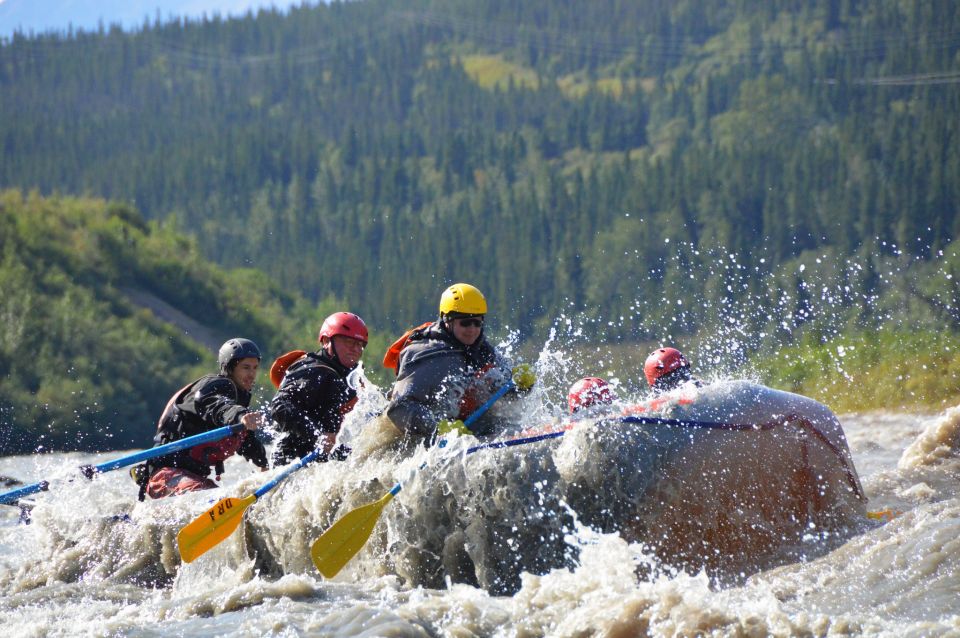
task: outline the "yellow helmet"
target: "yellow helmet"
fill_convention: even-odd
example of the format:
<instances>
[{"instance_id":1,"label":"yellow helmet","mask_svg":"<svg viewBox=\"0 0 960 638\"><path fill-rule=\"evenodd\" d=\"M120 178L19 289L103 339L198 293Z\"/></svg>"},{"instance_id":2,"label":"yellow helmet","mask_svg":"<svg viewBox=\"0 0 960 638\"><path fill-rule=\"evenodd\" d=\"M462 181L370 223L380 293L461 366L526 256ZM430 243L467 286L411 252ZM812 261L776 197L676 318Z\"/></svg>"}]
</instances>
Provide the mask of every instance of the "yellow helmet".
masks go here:
<instances>
[{"instance_id":1,"label":"yellow helmet","mask_svg":"<svg viewBox=\"0 0 960 638\"><path fill-rule=\"evenodd\" d=\"M464 283L457 283L447 288L442 294L439 306L440 315L446 315L453 313L468 315L485 315L487 311L487 303L482 293L474 286Z\"/></svg>"}]
</instances>

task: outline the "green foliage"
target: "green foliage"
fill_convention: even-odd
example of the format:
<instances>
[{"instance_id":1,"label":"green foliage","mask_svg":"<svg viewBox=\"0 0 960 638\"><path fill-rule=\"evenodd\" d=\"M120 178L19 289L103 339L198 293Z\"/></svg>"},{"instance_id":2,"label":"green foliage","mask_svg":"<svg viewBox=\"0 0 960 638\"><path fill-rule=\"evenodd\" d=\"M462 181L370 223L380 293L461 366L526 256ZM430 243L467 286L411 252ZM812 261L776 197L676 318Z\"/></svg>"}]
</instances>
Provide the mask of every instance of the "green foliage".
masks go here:
<instances>
[{"instance_id":1,"label":"green foliage","mask_svg":"<svg viewBox=\"0 0 960 638\"><path fill-rule=\"evenodd\" d=\"M826 344L810 338L780 351L777 356L758 361L756 368L762 379L772 385L820 400L836 411L846 412L879 409L944 409L955 405L960 391L960 359L956 355L960 348L960 335L928 331L904 331L885 328L871 332L849 332Z\"/></svg>"},{"instance_id":2,"label":"green foliage","mask_svg":"<svg viewBox=\"0 0 960 638\"><path fill-rule=\"evenodd\" d=\"M951 242L957 226L959 84L950 80L958 52L954 41L930 36L960 24L960 9L947 2L918 11L896 0L853 6L826 0L810 3L723 4L707 7L657 1L526 2L516 7L497 1L371 0L226 21L145 25L141 32L19 39L0 48L0 139L11 162L0 163L0 185L132 200L148 218L193 237L202 254L230 267L256 267L312 300L348 297L360 313L396 332L432 311L433 298L451 279L487 280L494 297L509 301L494 318L513 325L549 321L569 299L582 310L616 302L587 289L598 276L581 277L583 264L602 262L609 247L602 233L628 212L653 224L665 215L694 250L768 251L767 269L812 248L836 246L851 252L876 239L926 258ZM662 254L664 232L651 232L635 246L643 273L659 266L642 256ZM174 259L151 274L174 295L186 263ZM669 294L706 294L694 280ZM640 274L619 272L619 295ZM682 280L668 263L662 281L679 284ZM209 307L206 311L229 318L232 309ZM498 274L502 269L524 274L508 280Z\"/></svg>"},{"instance_id":3,"label":"green foliage","mask_svg":"<svg viewBox=\"0 0 960 638\"><path fill-rule=\"evenodd\" d=\"M141 31L19 38L0 49L0 186L110 198L105 218L82 213L90 201L28 196L24 207L77 209L62 224L14 219L16 249L4 229L4 277L13 282L25 266L32 286L2 302L15 319L1 329L4 343L45 343L21 316L62 298L83 309L134 321L124 289L143 289L230 334L247 333L272 352L313 345L316 318L343 299L385 337L368 355L375 364L390 338L434 315L441 288L456 279L475 283L491 298L491 332L519 326L524 338L567 322L585 325L594 341L688 342L723 368L809 340L826 348L847 331L909 333L909 324L958 332L956 280L935 273L952 269L951 245L960 230L960 86L956 73L960 43L942 34L960 31L960 3L793 1L711 3L644 1L367 0L299 7L235 20L146 24ZM18 401L41 387L33 379ZM71 286L99 291L87 299Z\"/></svg>"},{"instance_id":4,"label":"green foliage","mask_svg":"<svg viewBox=\"0 0 960 638\"><path fill-rule=\"evenodd\" d=\"M191 239L145 222L133 208L93 199L47 198L10 190L0 192L0 378L0 446L5 454L44 448L97 450L148 444L161 409L176 388L216 367L216 347L230 336L243 335L258 341L265 353L264 368L286 349L314 347L318 318L343 306L331 297L315 308L298 295L281 289L261 272L248 269L227 271L203 261ZM200 344L169 321L137 302L144 291L209 330L214 342ZM261 400L269 399L273 392L261 392Z\"/></svg>"},{"instance_id":5,"label":"green foliage","mask_svg":"<svg viewBox=\"0 0 960 638\"><path fill-rule=\"evenodd\" d=\"M492 55L470 55L463 58L461 63L465 72L481 86L488 89L496 87L504 91L512 86L537 89L537 74L531 70L503 60L500 56Z\"/></svg>"}]
</instances>

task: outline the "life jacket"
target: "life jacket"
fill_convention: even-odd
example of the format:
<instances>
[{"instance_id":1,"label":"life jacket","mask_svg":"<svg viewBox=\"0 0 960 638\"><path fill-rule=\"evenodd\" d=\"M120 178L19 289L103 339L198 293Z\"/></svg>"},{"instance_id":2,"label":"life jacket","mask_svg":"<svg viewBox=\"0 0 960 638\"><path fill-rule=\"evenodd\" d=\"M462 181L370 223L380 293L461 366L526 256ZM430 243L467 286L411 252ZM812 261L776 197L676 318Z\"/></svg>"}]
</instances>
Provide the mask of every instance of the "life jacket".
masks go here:
<instances>
[{"instance_id":1,"label":"life jacket","mask_svg":"<svg viewBox=\"0 0 960 638\"><path fill-rule=\"evenodd\" d=\"M383 360L384 367L393 369L395 374L399 374L400 357L403 350L413 341L429 338L445 341L451 344L455 343L454 338L448 334L439 333L435 331L428 335L427 331L435 322L429 321L407 331L388 348ZM482 391L483 387L479 382L488 371L495 367L494 362L487 362L478 368L472 375L476 382L468 384L459 402L457 418L464 419L471 415L491 393Z\"/></svg>"},{"instance_id":2,"label":"life jacket","mask_svg":"<svg viewBox=\"0 0 960 638\"><path fill-rule=\"evenodd\" d=\"M415 332L424 330L432 324L432 321L428 321L417 327L408 330L387 349L383 359L383 367L394 370L395 374L399 373L400 356L403 349L410 342L410 338Z\"/></svg>"},{"instance_id":3,"label":"life jacket","mask_svg":"<svg viewBox=\"0 0 960 638\"><path fill-rule=\"evenodd\" d=\"M485 374L494 367L494 363L488 363L473 374L473 376L476 382L470 383L464 391L459 403L458 419L464 420L476 411L476 410L492 393L488 391L483 393L483 386L482 379Z\"/></svg>"},{"instance_id":4,"label":"life jacket","mask_svg":"<svg viewBox=\"0 0 960 638\"><path fill-rule=\"evenodd\" d=\"M214 465L218 468L222 467L223 461L237 453L245 438L247 430L242 430L234 435L228 436L218 441L210 442L189 448L189 456L200 463L206 465ZM218 479L222 469L218 469Z\"/></svg>"},{"instance_id":5,"label":"life jacket","mask_svg":"<svg viewBox=\"0 0 960 638\"><path fill-rule=\"evenodd\" d=\"M279 389L280 385L283 381L286 372L293 364L306 358L301 368L317 366L328 369L339 375L343 374L338 371L331 365L325 362L318 356L307 357L312 353L302 350L293 350L277 358L271 366L270 373L271 382ZM359 397L355 396L340 406L340 413L344 416L352 410L356 405ZM362 379L359 386L363 387Z\"/></svg>"},{"instance_id":6,"label":"life jacket","mask_svg":"<svg viewBox=\"0 0 960 638\"><path fill-rule=\"evenodd\" d=\"M305 356L307 352L303 350L293 350L278 357L271 366L269 374L272 383L278 389L288 368L295 362Z\"/></svg>"},{"instance_id":7,"label":"life jacket","mask_svg":"<svg viewBox=\"0 0 960 638\"><path fill-rule=\"evenodd\" d=\"M218 480L223 471L223 462L238 451L245 439L247 431L243 430L218 441L205 443L149 461L132 469L131 474L140 488L138 498L142 501L145 497L146 488L153 473L167 463L186 469L202 476L208 475L210 466L214 466ZM175 391L168 401L158 420L156 432L154 438L155 445L161 445L195 435L205 431L205 425L197 423L180 409L179 405L196 388L217 375L207 375ZM235 385L231 384L235 391L234 399L239 400Z\"/></svg>"}]
</instances>

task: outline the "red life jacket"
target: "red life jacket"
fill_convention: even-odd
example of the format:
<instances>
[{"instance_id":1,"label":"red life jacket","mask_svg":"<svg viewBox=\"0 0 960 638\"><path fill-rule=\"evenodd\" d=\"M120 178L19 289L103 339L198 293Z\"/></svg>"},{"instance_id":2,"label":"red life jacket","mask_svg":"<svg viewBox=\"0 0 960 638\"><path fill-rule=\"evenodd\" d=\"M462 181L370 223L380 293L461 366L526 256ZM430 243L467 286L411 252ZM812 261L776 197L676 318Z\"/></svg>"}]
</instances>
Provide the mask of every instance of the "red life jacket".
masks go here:
<instances>
[{"instance_id":1,"label":"red life jacket","mask_svg":"<svg viewBox=\"0 0 960 638\"><path fill-rule=\"evenodd\" d=\"M489 363L472 375L476 381L468 385L459 403L459 407L458 418L462 420L473 414L476 410L492 393L488 391L483 393L483 384L482 379L486 372L494 367L494 363Z\"/></svg>"},{"instance_id":2,"label":"red life jacket","mask_svg":"<svg viewBox=\"0 0 960 638\"><path fill-rule=\"evenodd\" d=\"M247 430L245 429L238 432L218 441L203 444L189 448L189 454L191 458L203 464L210 465L221 463L238 451L246 437Z\"/></svg>"},{"instance_id":3,"label":"red life jacket","mask_svg":"<svg viewBox=\"0 0 960 638\"><path fill-rule=\"evenodd\" d=\"M238 451L245 439L247 431L243 430L238 433L230 435L218 441L206 443L189 448L188 453L190 458L204 465L215 465L220 464ZM164 421L169 411L175 410L177 401L182 398L184 392L194 384L188 384L175 393L168 403L158 423L158 433L164 426Z\"/></svg>"}]
</instances>

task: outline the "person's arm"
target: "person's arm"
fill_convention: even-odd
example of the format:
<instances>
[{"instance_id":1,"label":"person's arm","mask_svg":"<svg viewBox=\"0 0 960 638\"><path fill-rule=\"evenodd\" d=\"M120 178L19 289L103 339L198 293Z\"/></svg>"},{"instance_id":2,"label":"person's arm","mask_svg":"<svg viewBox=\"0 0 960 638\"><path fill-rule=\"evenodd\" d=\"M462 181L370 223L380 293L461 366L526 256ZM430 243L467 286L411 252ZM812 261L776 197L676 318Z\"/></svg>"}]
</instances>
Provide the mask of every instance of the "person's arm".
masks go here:
<instances>
[{"instance_id":1,"label":"person's arm","mask_svg":"<svg viewBox=\"0 0 960 638\"><path fill-rule=\"evenodd\" d=\"M455 388L450 381L462 374L462 359L455 353L439 353L433 356L425 357L421 360L401 363L401 374L394 386L391 401L387 409L386 414L396 427L406 433L425 437L433 434L440 419L456 419L459 399L462 394L462 388Z\"/></svg>"},{"instance_id":2,"label":"person's arm","mask_svg":"<svg viewBox=\"0 0 960 638\"><path fill-rule=\"evenodd\" d=\"M262 442L250 431L246 436L238 451L239 454L258 467L265 470L269 467L265 448Z\"/></svg>"},{"instance_id":3,"label":"person's arm","mask_svg":"<svg viewBox=\"0 0 960 638\"><path fill-rule=\"evenodd\" d=\"M314 416L317 429L324 435L336 435L340 430L347 410L345 406L357 395L350 388L345 379L332 370L323 369L319 375Z\"/></svg>"},{"instance_id":4,"label":"person's arm","mask_svg":"<svg viewBox=\"0 0 960 638\"><path fill-rule=\"evenodd\" d=\"M280 430L289 434L311 432L318 429L317 423L318 417L316 407L319 403L320 385L316 368L310 368L292 377L288 376L281 385L271 404L271 416Z\"/></svg>"},{"instance_id":5,"label":"person's arm","mask_svg":"<svg viewBox=\"0 0 960 638\"><path fill-rule=\"evenodd\" d=\"M396 397L390 403L385 414L396 427L407 434L423 436L425 437L431 435L440 419L434 412L421 401L406 397Z\"/></svg>"},{"instance_id":6,"label":"person's arm","mask_svg":"<svg viewBox=\"0 0 960 638\"><path fill-rule=\"evenodd\" d=\"M217 377L197 388L194 404L198 416L213 429L238 423L243 415L247 414L250 410L236 402L236 389L232 381L224 377Z\"/></svg>"}]
</instances>

